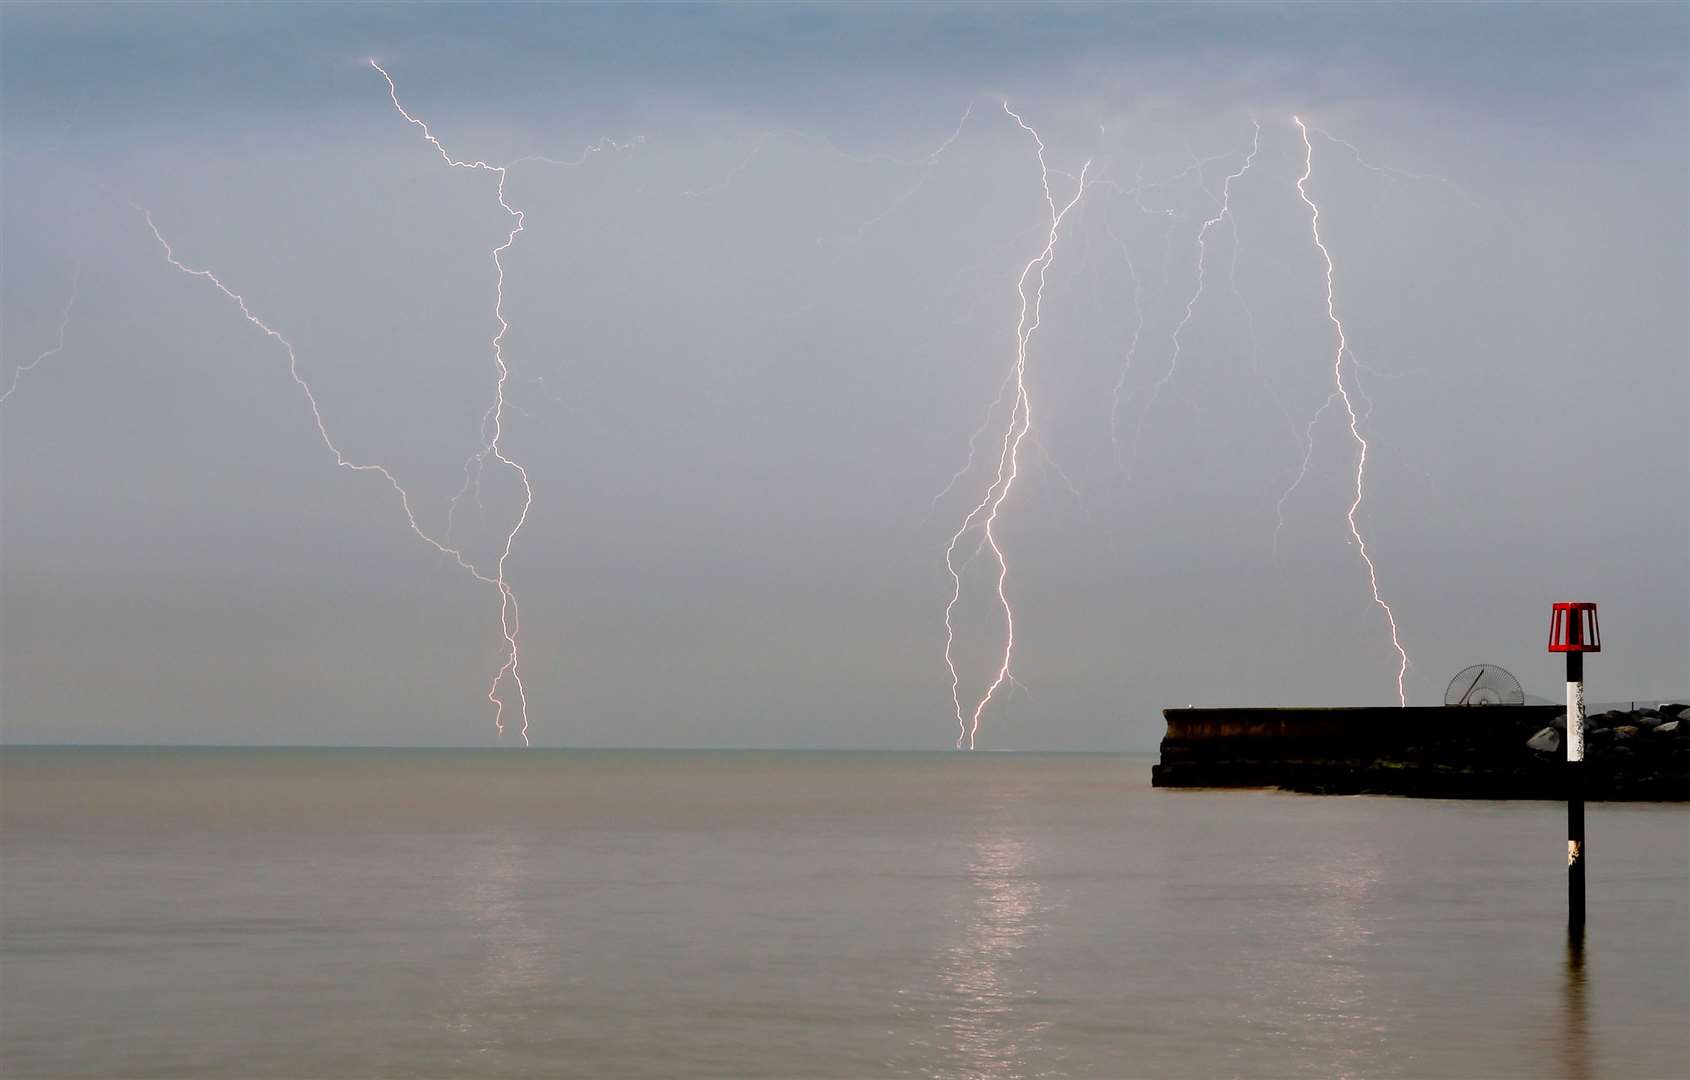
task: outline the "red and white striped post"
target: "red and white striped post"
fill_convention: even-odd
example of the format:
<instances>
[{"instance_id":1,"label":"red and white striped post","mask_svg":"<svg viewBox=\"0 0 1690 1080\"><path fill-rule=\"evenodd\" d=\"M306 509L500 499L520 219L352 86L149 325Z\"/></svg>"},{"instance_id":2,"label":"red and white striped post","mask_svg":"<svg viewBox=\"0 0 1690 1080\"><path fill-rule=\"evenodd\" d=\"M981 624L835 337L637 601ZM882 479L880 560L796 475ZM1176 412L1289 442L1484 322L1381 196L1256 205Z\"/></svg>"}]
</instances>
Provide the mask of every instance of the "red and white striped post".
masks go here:
<instances>
[{"instance_id":1,"label":"red and white striped post","mask_svg":"<svg viewBox=\"0 0 1690 1080\"><path fill-rule=\"evenodd\" d=\"M1581 937L1585 920L1584 769L1585 701L1583 678L1583 655L1587 652L1599 652L1601 647L1596 603L1587 602L1553 603L1548 651L1566 654L1567 688L1566 734L1568 791L1567 845L1569 934Z\"/></svg>"}]
</instances>

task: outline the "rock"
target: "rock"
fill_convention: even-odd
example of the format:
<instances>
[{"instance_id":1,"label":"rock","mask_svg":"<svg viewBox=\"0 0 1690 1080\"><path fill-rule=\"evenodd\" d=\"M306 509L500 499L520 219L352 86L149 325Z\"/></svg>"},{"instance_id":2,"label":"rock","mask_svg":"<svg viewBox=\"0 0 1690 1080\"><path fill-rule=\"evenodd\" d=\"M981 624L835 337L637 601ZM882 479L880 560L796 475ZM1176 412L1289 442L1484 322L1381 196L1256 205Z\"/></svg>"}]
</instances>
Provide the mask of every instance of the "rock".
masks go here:
<instances>
[{"instance_id":1,"label":"rock","mask_svg":"<svg viewBox=\"0 0 1690 1080\"><path fill-rule=\"evenodd\" d=\"M1550 726L1556 730L1564 733L1566 729L1566 714L1563 712L1553 717L1550 722Z\"/></svg>"},{"instance_id":2,"label":"rock","mask_svg":"<svg viewBox=\"0 0 1690 1080\"><path fill-rule=\"evenodd\" d=\"M1634 725L1645 728L1654 728L1659 726L1663 721L1659 714L1643 713L1634 718Z\"/></svg>"},{"instance_id":3,"label":"rock","mask_svg":"<svg viewBox=\"0 0 1690 1080\"><path fill-rule=\"evenodd\" d=\"M1638 726L1626 724L1614 727L1613 733L1616 740L1624 740L1634 738L1641 732Z\"/></svg>"},{"instance_id":4,"label":"rock","mask_svg":"<svg viewBox=\"0 0 1690 1080\"><path fill-rule=\"evenodd\" d=\"M1662 724L1654 729L1655 733L1661 735L1671 735L1680 730L1684 725L1684 721L1674 720Z\"/></svg>"},{"instance_id":5,"label":"rock","mask_svg":"<svg viewBox=\"0 0 1690 1080\"><path fill-rule=\"evenodd\" d=\"M1677 719L1682 720L1690 720L1690 707L1687 707L1677 712Z\"/></svg>"},{"instance_id":6,"label":"rock","mask_svg":"<svg viewBox=\"0 0 1690 1080\"><path fill-rule=\"evenodd\" d=\"M1527 740L1527 747L1538 752L1554 753L1559 751L1561 747L1561 733L1553 727L1545 727Z\"/></svg>"}]
</instances>

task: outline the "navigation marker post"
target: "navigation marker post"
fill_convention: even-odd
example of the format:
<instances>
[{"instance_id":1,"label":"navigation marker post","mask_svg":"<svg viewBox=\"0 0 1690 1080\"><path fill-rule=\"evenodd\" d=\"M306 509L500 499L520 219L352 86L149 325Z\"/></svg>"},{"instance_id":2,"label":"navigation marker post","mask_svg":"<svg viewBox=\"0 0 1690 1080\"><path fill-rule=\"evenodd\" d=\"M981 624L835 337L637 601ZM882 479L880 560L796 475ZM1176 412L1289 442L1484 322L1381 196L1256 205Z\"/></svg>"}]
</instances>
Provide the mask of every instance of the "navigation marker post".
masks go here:
<instances>
[{"instance_id":1,"label":"navigation marker post","mask_svg":"<svg viewBox=\"0 0 1690 1080\"><path fill-rule=\"evenodd\" d=\"M1585 920L1584 771L1585 701L1583 678L1583 655L1587 652L1599 652L1601 647L1596 603L1588 602L1553 603L1548 652L1566 654L1567 703L1566 726L1568 814L1567 821L1568 909L1568 930L1570 936L1581 939Z\"/></svg>"}]
</instances>

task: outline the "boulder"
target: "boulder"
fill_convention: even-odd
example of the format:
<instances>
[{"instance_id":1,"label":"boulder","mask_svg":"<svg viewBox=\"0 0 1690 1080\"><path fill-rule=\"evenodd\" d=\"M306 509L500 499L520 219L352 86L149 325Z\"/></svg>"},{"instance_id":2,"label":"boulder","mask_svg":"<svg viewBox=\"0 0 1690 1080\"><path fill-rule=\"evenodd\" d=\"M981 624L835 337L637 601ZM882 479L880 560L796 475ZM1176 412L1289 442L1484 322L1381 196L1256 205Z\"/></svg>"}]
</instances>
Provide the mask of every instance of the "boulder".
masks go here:
<instances>
[{"instance_id":1,"label":"boulder","mask_svg":"<svg viewBox=\"0 0 1690 1080\"><path fill-rule=\"evenodd\" d=\"M1636 715L1633 719L1634 725L1643 728L1654 728L1659 726L1663 721L1660 715L1652 712L1646 712Z\"/></svg>"},{"instance_id":2,"label":"boulder","mask_svg":"<svg viewBox=\"0 0 1690 1080\"><path fill-rule=\"evenodd\" d=\"M1640 732L1640 728L1634 725L1626 724L1614 726L1613 733L1616 740L1625 740L1635 738Z\"/></svg>"},{"instance_id":3,"label":"boulder","mask_svg":"<svg viewBox=\"0 0 1690 1080\"><path fill-rule=\"evenodd\" d=\"M1553 717L1550 722L1550 726L1556 730L1564 733L1566 729L1566 714L1563 712Z\"/></svg>"},{"instance_id":4,"label":"boulder","mask_svg":"<svg viewBox=\"0 0 1690 1080\"><path fill-rule=\"evenodd\" d=\"M1678 711L1676 715L1678 720L1690 720L1690 706Z\"/></svg>"},{"instance_id":5,"label":"boulder","mask_svg":"<svg viewBox=\"0 0 1690 1080\"><path fill-rule=\"evenodd\" d=\"M1527 746L1534 751L1549 753L1558 752L1561 748L1561 733L1553 727L1545 727L1527 740Z\"/></svg>"},{"instance_id":6,"label":"boulder","mask_svg":"<svg viewBox=\"0 0 1690 1080\"><path fill-rule=\"evenodd\" d=\"M1684 727L1684 721L1674 720L1662 724L1654 729L1655 733L1661 735L1673 735Z\"/></svg>"}]
</instances>

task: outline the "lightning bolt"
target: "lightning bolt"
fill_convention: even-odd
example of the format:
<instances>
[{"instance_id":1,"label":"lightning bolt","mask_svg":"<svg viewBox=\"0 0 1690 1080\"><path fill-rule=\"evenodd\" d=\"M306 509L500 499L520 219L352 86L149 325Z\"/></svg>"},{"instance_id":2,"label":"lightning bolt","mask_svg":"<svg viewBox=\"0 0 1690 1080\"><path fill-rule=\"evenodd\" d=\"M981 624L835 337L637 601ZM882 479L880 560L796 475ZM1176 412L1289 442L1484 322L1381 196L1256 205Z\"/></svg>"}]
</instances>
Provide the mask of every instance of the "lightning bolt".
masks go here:
<instances>
[{"instance_id":1,"label":"lightning bolt","mask_svg":"<svg viewBox=\"0 0 1690 1080\"><path fill-rule=\"evenodd\" d=\"M1479 203L1459 184L1443 176L1414 172L1388 166L1377 165L1364 158L1359 149L1355 144L1318 127L1309 127L1308 130L1349 151L1356 163L1362 168L1391 180L1406 179L1411 181L1435 183L1446 187L1474 209L1482 209Z\"/></svg>"},{"instance_id":2,"label":"lightning bolt","mask_svg":"<svg viewBox=\"0 0 1690 1080\"><path fill-rule=\"evenodd\" d=\"M1003 436L995 479L949 540L945 556L946 568L953 581L953 593L943 612L946 635L944 658L951 677L951 690L959 733L956 747L974 749L981 716L1005 682L1013 682L1010 671L1014 645L1014 613L1006 591L1008 564L995 532L998 517L1019 473L1019 452L1031 426L1031 407L1026 378L1028 345L1040 322L1043 289L1063 219L1084 195L1089 159L1079 173L1073 198L1059 208L1050 186L1051 170L1046 162L1043 138L1004 102L1004 112L1031 136L1036 146L1045 203L1049 209L1050 223L1043 249L1024 265L1016 284L1019 300L1015 361L1007 383L1013 387L1013 404ZM996 593L1006 624L1004 651L993 680L966 716L960 692L960 676L953 658L955 635L953 612L961 597L962 579L955 556L965 534L976 527L982 529L982 545L990 550L997 564ZM1030 297L1027 283L1037 270L1036 285Z\"/></svg>"},{"instance_id":3,"label":"lightning bolt","mask_svg":"<svg viewBox=\"0 0 1690 1080\"><path fill-rule=\"evenodd\" d=\"M1304 452L1297 476L1279 497L1276 504L1276 521L1272 542L1272 550L1276 559L1278 554L1279 540L1284 524L1284 508L1291 495L1298 489L1310 470L1314 446L1313 433L1320 419L1337 399L1339 395L1335 392L1330 394L1311 417L1305 429L1301 443Z\"/></svg>"},{"instance_id":4,"label":"lightning bolt","mask_svg":"<svg viewBox=\"0 0 1690 1080\"><path fill-rule=\"evenodd\" d=\"M1367 569L1374 603L1383 611L1388 621L1392 644L1400 660L1396 681L1400 704L1406 707L1405 678L1410 660L1400 641L1398 626L1392 608L1381 596L1376 566L1369 553L1356 519L1364 494L1364 484L1369 445L1359 430L1358 416L1343 379L1343 365L1348 346L1344 327L1335 310L1334 262L1320 235L1319 222L1320 210L1307 192L1306 185L1312 174L1312 148L1307 127L1300 117L1293 116L1305 146L1305 169L1295 184L1300 197L1309 208L1313 243L1320 252L1325 265L1326 301L1327 316L1335 331L1336 345L1333 357L1333 390L1308 428L1308 449L1297 483L1307 471L1315 420L1335 400L1342 400L1350 432L1358 448L1355 470L1354 495L1346 515L1351 536Z\"/></svg>"},{"instance_id":5,"label":"lightning bolt","mask_svg":"<svg viewBox=\"0 0 1690 1080\"><path fill-rule=\"evenodd\" d=\"M393 80L373 59L369 64L386 79L394 105L405 119L418 126L450 165L495 173L499 178L497 200L514 221L504 243L493 250L497 286L494 313L498 328L491 342L497 373L494 402L483 416L481 458L491 455L518 475L525 493L520 516L505 536L493 575L481 570L447 539L437 539L420 525L409 494L390 470L378 463L355 462L347 457L330 434L314 391L300 372L296 347L287 337L255 314L245 298L208 270L189 266L180 260L148 210L132 203L161 247L169 264L185 274L206 280L236 305L244 318L284 348L291 378L305 397L322 443L334 454L337 466L351 471L376 473L397 493L410 530L427 545L446 556L479 581L498 589L501 627L506 647L505 657L488 690L497 734L503 737L505 702L501 689L507 679L513 686L521 719L520 733L525 746L530 744L526 692L520 676L518 640L519 614L516 597L506 577L506 562L534 498L526 469L505 454L500 444L508 369L502 354L502 341L509 326L503 314L504 255L522 229L522 212L510 206L504 196L505 169L480 162L462 162L451 158L426 126L400 106Z\"/></svg>"},{"instance_id":6,"label":"lightning bolt","mask_svg":"<svg viewBox=\"0 0 1690 1080\"><path fill-rule=\"evenodd\" d=\"M992 425L992 419L997 413L1015 380L1015 374L1012 368L1000 385L997 394L989 406L980 426L975 429L968 440L968 452L964 464L953 474L948 482L935 494L930 502L928 517L936 512L939 504L974 467L977 457L979 440Z\"/></svg>"},{"instance_id":7,"label":"lightning bolt","mask_svg":"<svg viewBox=\"0 0 1690 1080\"><path fill-rule=\"evenodd\" d=\"M61 313L56 344L39 354L32 360L17 367L7 388L0 396L0 406L15 392L22 376L63 351L66 344L66 336L71 316L79 294L80 264L73 269L71 293Z\"/></svg>"},{"instance_id":8,"label":"lightning bolt","mask_svg":"<svg viewBox=\"0 0 1690 1080\"><path fill-rule=\"evenodd\" d=\"M506 564L533 503L533 491L527 469L506 455L501 445L509 369L501 348L509 326L504 314L504 286L506 273L503 258L524 228L524 212L509 205L504 194L509 168L480 161L453 159L426 123L409 113L400 102L394 80L375 59L368 62L386 81L394 107L405 120L417 127L450 167L487 172L497 176L496 196L500 206L513 220L505 241L492 250L496 288L493 315L498 327L490 343L497 374L493 404L483 418L483 445L480 454L483 461L488 454L517 475L524 491L521 509L514 524L507 530L493 577L501 598L500 623L507 650L505 661L493 679L486 697L494 705L496 730L502 737L505 703L499 688L508 675L514 687L521 718L520 733L525 747L530 745L528 705L519 665L519 643L520 615L517 599L506 577Z\"/></svg>"},{"instance_id":9,"label":"lightning bolt","mask_svg":"<svg viewBox=\"0 0 1690 1080\"><path fill-rule=\"evenodd\" d=\"M1273 382L1261 369L1255 317L1253 309L1245 298L1237 280L1241 248L1236 215L1228 214L1233 243L1228 281L1228 286L1244 315L1251 373L1273 401L1286 425L1290 438L1298 449L1306 450L1306 441L1298 439L1296 425L1284 400ZM1260 123L1251 118L1256 127L1255 137L1259 145ZM1276 555L1279 527L1275 526L1274 551ZM1281 503L1278 521L1281 527L1283 520Z\"/></svg>"},{"instance_id":10,"label":"lightning bolt","mask_svg":"<svg viewBox=\"0 0 1690 1080\"><path fill-rule=\"evenodd\" d=\"M1132 302L1134 317L1134 325L1117 378L1112 388L1112 402L1109 417L1110 436L1117 467L1124 469L1120 445L1119 416L1122 392L1133 368L1145 323L1143 307L1143 282L1132 259L1130 250L1106 221L1105 232L1114 241L1120 250L1132 282Z\"/></svg>"},{"instance_id":11,"label":"lightning bolt","mask_svg":"<svg viewBox=\"0 0 1690 1080\"><path fill-rule=\"evenodd\" d=\"M417 519L408 493L386 467L376 463L360 463L348 459L330 435L314 392L299 371L297 355L293 343L253 312L242 295L234 291L210 271L188 266L177 258L173 247L158 228L150 211L135 204L131 204L143 217L148 228L165 253L166 262L186 275L204 279L235 304L245 319L283 347L288 357L290 376L306 399L322 442L335 456L337 466L355 472L373 472L385 479L399 497L410 528L419 538L439 552L452 558L462 568L487 585L498 585L496 579L487 576L470 563L460 550L436 539L423 529Z\"/></svg>"},{"instance_id":12,"label":"lightning bolt","mask_svg":"<svg viewBox=\"0 0 1690 1080\"><path fill-rule=\"evenodd\" d=\"M600 138L597 142L587 145L575 159L558 159L542 155L526 155L510 162L507 168L526 163L536 163L570 169L583 167L597 155L608 152L621 152L644 146L646 142L644 135L637 135L625 143L609 137ZM379 65L372 63L380 71Z\"/></svg>"},{"instance_id":13,"label":"lightning bolt","mask_svg":"<svg viewBox=\"0 0 1690 1080\"><path fill-rule=\"evenodd\" d=\"M1106 220L1104 229L1120 250L1133 283L1134 328L1113 388L1109 416L1110 436L1116 467L1124 472L1126 468L1120 437L1120 416L1123 391L1135 365L1139 346L1146 321L1143 306L1143 282L1126 244ZM1145 204L1143 194L1146 188L1141 162L1137 170L1136 185L1131 191L1136 208L1145 216L1161 216L1164 224L1164 287L1171 253L1171 234L1174 212L1170 210L1154 210Z\"/></svg>"},{"instance_id":14,"label":"lightning bolt","mask_svg":"<svg viewBox=\"0 0 1690 1080\"><path fill-rule=\"evenodd\" d=\"M454 530L458 503L474 489L478 510L484 510L481 506L479 484L484 471L485 461L491 451L491 424L497 401L483 413L479 427L481 444L466 460L463 468L464 484L448 503L448 521L446 534L449 538ZM560 159L538 154L524 156L513 160L505 168L512 168L519 164L533 163L568 169L582 168L599 155L631 151L646 145L646 136L637 135L626 142L604 137L586 147L574 159ZM545 391L544 376L534 376L529 382L539 385ZM560 399L546 391L546 396L555 404L568 405Z\"/></svg>"},{"instance_id":15,"label":"lightning bolt","mask_svg":"<svg viewBox=\"0 0 1690 1080\"><path fill-rule=\"evenodd\" d=\"M1136 460L1146 418L1163 390L1175 378L1182 353L1182 335L1191 322L1196 308L1206 287L1207 277L1207 239L1211 228L1224 221L1232 222L1230 207L1231 185L1249 170L1259 151L1261 124L1253 120L1254 131L1251 148L1237 171L1226 176L1223 182L1221 198L1216 201L1219 207L1214 216L1204 221L1198 230L1197 241L1198 254L1196 284L1184 307L1183 313L1172 334L1172 349L1167 370L1152 386L1146 403L1140 413L1129 457L1128 475L1131 475L1131 462ZM1195 165L1199 184L1208 192L1202 176L1202 162Z\"/></svg>"},{"instance_id":16,"label":"lightning bolt","mask_svg":"<svg viewBox=\"0 0 1690 1080\"><path fill-rule=\"evenodd\" d=\"M867 231L890 216L901 206L916 195L925 185L934 167L945 154L961 137L974 108L974 101L970 100L952 133L934 150L924 158L917 179L881 211L860 224L852 238L860 240Z\"/></svg>"}]
</instances>

